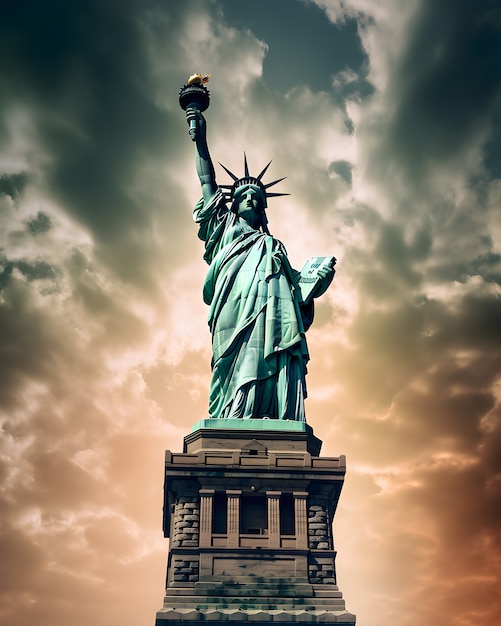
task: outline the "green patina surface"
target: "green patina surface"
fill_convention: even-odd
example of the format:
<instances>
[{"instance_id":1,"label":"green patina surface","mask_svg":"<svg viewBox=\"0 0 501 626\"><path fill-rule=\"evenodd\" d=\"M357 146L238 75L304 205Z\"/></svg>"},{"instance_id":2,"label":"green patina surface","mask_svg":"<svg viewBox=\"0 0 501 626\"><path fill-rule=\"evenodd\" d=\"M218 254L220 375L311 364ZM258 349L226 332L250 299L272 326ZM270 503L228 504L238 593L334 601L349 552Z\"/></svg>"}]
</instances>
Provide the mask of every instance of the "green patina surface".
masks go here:
<instances>
[{"instance_id":1,"label":"green patina surface","mask_svg":"<svg viewBox=\"0 0 501 626\"><path fill-rule=\"evenodd\" d=\"M281 431L308 432L312 429L306 423L289 420L271 419L206 419L196 422L192 427L192 432L202 429L232 429L262 431Z\"/></svg>"}]
</instances>

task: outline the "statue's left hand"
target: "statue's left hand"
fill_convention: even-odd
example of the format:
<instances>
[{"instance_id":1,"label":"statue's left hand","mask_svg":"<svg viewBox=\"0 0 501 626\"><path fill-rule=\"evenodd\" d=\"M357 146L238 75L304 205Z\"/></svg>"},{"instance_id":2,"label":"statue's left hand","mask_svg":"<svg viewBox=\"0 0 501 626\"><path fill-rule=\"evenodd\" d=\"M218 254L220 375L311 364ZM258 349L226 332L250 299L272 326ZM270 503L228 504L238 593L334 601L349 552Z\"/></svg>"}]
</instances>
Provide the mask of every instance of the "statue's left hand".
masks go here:
<instances>
[{"instance_id":1,"label":"statue's left hand","mask_svg":"<svg viewBox=\"0 0 501 626\"><path fill-rule=\"evenodd\" d=\"M334 277L335 269L330 267L321 267L318 271L318 275L321 279L318 284L313 295L314 299L324 294L330 285Z\"/></svg>"}]
</instances>

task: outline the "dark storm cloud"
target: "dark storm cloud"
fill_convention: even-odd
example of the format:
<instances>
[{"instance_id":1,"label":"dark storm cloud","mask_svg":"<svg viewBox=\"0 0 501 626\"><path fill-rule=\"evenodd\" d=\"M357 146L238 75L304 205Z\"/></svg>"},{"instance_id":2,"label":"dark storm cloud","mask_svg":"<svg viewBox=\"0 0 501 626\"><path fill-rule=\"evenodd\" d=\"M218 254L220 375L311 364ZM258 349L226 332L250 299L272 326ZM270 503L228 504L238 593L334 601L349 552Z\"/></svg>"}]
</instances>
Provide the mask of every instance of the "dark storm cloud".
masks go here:
<instances>
[{"instance_id":1,"label":"dark storm cloud","mask_svg":"<svg viewBox=\"0 0 501 626\"><path fill-rule=\"evenodd\" d=\"M43 164L44 183L54 198L91 231L99 247L99 252L115 270L130 279L148 279L146 264L152 254L141 240L151 233L153 212L143 205L134 190L134 182L144 161L172 157L172 132L169 112L157 106L152 85L152 70L145 39L148 23L148 10L157 10L157 3L151 2L138 14L139 4L132 0L121 3L120 11L110 4L94 0L72 3L56 0L44 2L24 1L3 3L0 56L3 60L0 105L4 111L11 112L19 109L31 116L36 149L48 157ZM175 3L169 3L168 7L173 33L181 12Z\"/></svg>"},{"instance_id":2,"label":"dark storm cloud","mask_svg":"<svg viewBox=\"0 0 501 626\"><path fill-rule=\"evenodd\" d=\"M472 140L490 130L493 116L501 102L501 10L497 2L490 0L469 0L437 2L427 0L420 3L416 18L409 33L407 46L398 62L388 104L393 111L388 131L388 153L392 159L403 161L411 178L422 174L440 162L454 160L458 154L469 148Z\"/></svg>"},{"instance_id":3,"label":"dark storm cloud","mask_svg":"<svg viewBox=\"0 0 501 626\"><path fill-rule=\"evenodd\" d=\"M16 173L18 174L8 175L6 174L0 175L0 193L5 194L9 196L14 200L22 193L26 186L28 182L29 178L25 173Z\"/></svg>"},{"instance_id":4,"label":"dark storm cloud","mask_svg":"<svg viewBox=\"0 0 501 626\"><path fill-rule=\"evenodd\" d=\"M263 78L270 87L286 92L298 85L307 85L314 91L330 91L332 86L332 77L340 72L350 70L358 75L357 80L343 86L339 85L336 95L340 101L348 94L352 97L356 94L367 95L371 90L360 74L365 74L364 65L367 59L361 47L355 19L347 17L342 23L334 24L328 20L324 12L313 3L300 0L273 0L273 4L265 0L256 0L251 3L224 1L219 3L223 17L239 29L249 29L260 39L266 43L268 49L263 65ZM316 45L310 44L313 38Z\"/></svg>"},{"instance_id":5,"label":"dark storm cloud","mask_svg":"<svg viewBox=\"0 0 501 626\"><path fill-rule=\"evenodd\" d=\"M27 222L27 226L31 234L35 235L39 233L47 232L51 227L51 220L49 216L40 211L39 211L35 217Z\"/></svg>"},{"instance_id":6,"label":"dark storm cloud","mask_svg":"<svg viewBox=\"0 0 501 626\"><path fill-rule=\"evenodd\" d=\"M347 183L351 185L352 179L352 166L349 162L342 160L334 162L330 165L329 170L337 174Z\"/></svg>"},{"instance_id":7,"label":"dark storm cloud","mask_svg":"<svg viewBox=\"0 0 501 626\"><path fill-rule=\"evenodd\" d=\"M45 276L33 275L34 269L27 270L21 262L17 271L24 269L25 278L17 273L9 273L8 283L2 293L2 305L0 315L4 337L0 351L2 355L2 373L0 387L3 409L13 411L17 407L24 405L23 390L28 380L38 384L51 386L55 396L69 390L73 380L85 379L87 383L99 373L95 359L111 350L127 336L130 348L143 337L146 328L143 322L129 311L126 305L121 305L110 291L100 289L97 275L85 264L80 270L76 253L64 272L73 272L74 301L71 307L67 306L66 311L69 319L62 319L36 292L29 282L43 277L53 283L52 290L56 289L55 298L51 299L54 307L57 307L57 293L58 273L44 272ZM81 339L84 332L88 340ZM90 317L93 323L87 323Z\"/></svg>"}]
</instances>

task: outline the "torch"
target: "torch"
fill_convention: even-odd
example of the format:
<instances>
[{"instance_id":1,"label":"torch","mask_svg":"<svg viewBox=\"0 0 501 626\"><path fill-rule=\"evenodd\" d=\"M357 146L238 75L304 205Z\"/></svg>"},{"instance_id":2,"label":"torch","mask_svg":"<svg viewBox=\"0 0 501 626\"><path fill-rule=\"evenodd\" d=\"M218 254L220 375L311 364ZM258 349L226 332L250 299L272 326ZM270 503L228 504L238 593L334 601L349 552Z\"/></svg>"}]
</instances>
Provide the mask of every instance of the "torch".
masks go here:
<instances>
[{"instance_id":1,"label":"torch","mask_svg":"<svg viewBox=\"0 0 501 626\"><path fill-rule=\"evenodd\" d=\"M198 73L189 77L187 84L182 87L179 93L179 101L181 108L185 111L189 108L194 108L201 112L205 111L208 107L210 102L210 94L208 90L203 84L209 81L210 74L203 76ZM189 134L193 142L196 140L196 120L192 119L190 122Z\"/></svg>"}]
</instances>

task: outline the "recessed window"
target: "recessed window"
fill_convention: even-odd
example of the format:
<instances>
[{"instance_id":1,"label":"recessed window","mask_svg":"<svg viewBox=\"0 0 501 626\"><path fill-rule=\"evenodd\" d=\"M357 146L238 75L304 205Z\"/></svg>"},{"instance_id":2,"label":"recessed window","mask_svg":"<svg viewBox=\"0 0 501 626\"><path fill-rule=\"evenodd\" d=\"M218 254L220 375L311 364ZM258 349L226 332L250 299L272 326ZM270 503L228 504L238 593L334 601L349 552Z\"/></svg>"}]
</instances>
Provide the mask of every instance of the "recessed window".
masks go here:
<instances>
[{"instance_id":1,"label":"recessed window","mask_svg":"<svg viewBox=\"0 0 501 626\"><path fill-rule=\"evenodd\" d=\"M267 534L268 524L267 504L266 497L262 496L251 496L243 495L240 500L240 532L243 534Z\"/></svg>"},{"instance_id":2,"label":"recessed window","mask_svg":"<svg viewBox=\"0 0 501 626\"><path fill-rule=\"evenodd\" d=\"M280 500L280 535L295 535L295 521L294 502L293 495L289 493L282 493Z\"/></svg>"},{"instance_id":3,"label":"recessed window","mask_svg":"<svg viewBox=\"0 0 501 626\"><path fill-rule=\"evenodd\" d=\"M217 534L227 534L227 495L224 493L216 492L213 497L212 533Z\"/></svg>"}]
</instances>

